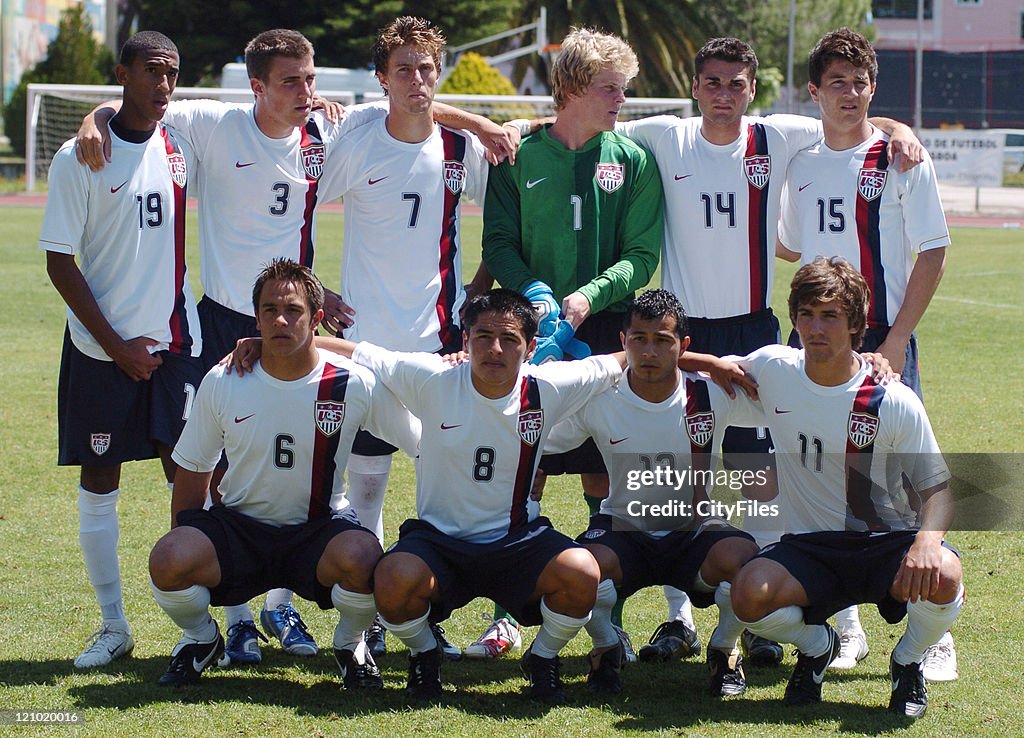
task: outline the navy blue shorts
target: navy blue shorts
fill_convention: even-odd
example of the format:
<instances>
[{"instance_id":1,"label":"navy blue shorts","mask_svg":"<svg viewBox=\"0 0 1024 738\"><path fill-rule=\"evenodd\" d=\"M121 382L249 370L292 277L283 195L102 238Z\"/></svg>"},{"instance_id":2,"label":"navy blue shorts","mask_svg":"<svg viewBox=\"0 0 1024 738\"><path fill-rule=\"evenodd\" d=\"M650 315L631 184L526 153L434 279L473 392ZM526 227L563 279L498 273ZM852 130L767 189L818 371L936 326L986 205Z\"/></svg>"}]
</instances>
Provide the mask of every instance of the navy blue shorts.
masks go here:
<instances>
[{"instance_id":1,"label":"navy blue shorts","mask_svg":"<svg viewBox=\"0 0 1024 738\"><path fill-rule=\"evenodd\" d=\"M424 561L437 581L441 601L432 604L430 618L434 622L443 621L454 611L477 597L484 597L497 603L524 625L539 625L542 620L538 598L533 597L537 582L544 568L562 551L579 547L571 539L554 529L547 518L539 517L512 533L492 543L478 544L466 542L443 533L428 523L417 519L406 520L400 528L400 538L384 555L398 552L412 554Z\"/></svg>"},{"instance_id":2,"label":"navy blue shorts","mask_svg":"<svg viewBox=\"0 0 1024 738\"><path fill-rule=\"evenodd\" d=\"M67 328L64 337L58 385L58 465L113 466L128 461L156 458L159 445L173 447L178 440L203 374L199 358L163 351L157 354L163 361L149 380L134 382L112 361L97 360L84 354L74 346Z\"/></svg>"},{"instance_id":3,"label":"navy blue shorts","mask_svg":"<svg viewBox=\"0 0 1024 738\"><path fill-rule=\"evenodd\" d=\"M822 624L833 614L854 604L874 603L885 621L896 624L906 615L906 603L895 600L889 592L904 557L914 541L917 530L878 532L830 531L784 535L778 543L766 546L755 558L764 558L781 564L802 585L811 604L804 608L805 621L810 624ZM959 552L945 541L942 545L959 556Z\"/></svg>"},{"instance_id":4,"label":"navy blue shorts","mask_svg":"<svg viewBox=\"0 0 1024 738\"><path fill-rule=\"evenodd\" d=\"M724 523L714 527L702 527L694 531L673 531L658 539L640 531L613 530L614 522L611 516L599 513L591 518L588 530L576 538L577 542L585 546L592 544L604 545L614 551L619 560L623 575L622 582L616 589L621 600L646 587L657 585L670 585L687 593L695 606L703 608L714 604L714 593L695 590L693 585L697 575L712 546L722 539L738 538L754 542L750 535Z\"/></svg>"},{"instance_id":5,"label":"navy blue shorts","mask_svg":"<svg viewBox=\"0 0 1024 738\"><path fill-rule=\"evenodd\" d=\"M211 604L222 606L241 604L274 588L286 588L326 609L333 607L330 589L317 581L316 570L325 549L332 539L344 532L354 530L375 535L357 523L354 513L336 517L323 516L304 523L285 526L273 526L221 505L215 505L208 510L184 510L177 515L177 524L198 529L210 539L216 551L221 571L221 582L211 590Z\"/></svg>"},{"instance_id":6,"label":"navy blue shorts","mask_svg":"<svg viewBox=\"0 0 1024 738\"><path fill-rule=\"evenodd\" d=\"M222 358L235 349L237 341L242 338L260 336L254 317L237 312L218 303L204 295L198 303L197 310L203 335L203 348L201 356L205 373L217 364Z\"/></svg>"}]
</instances>

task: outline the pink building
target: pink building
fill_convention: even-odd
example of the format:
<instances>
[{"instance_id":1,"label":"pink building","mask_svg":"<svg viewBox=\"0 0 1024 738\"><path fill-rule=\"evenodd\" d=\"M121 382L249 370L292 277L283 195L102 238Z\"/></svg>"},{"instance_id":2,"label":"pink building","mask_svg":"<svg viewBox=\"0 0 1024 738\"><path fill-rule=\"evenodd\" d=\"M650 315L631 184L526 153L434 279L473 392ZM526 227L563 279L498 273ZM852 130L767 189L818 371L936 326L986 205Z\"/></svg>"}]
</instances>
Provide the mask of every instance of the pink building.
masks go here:
<instances>
[{"instance_id":1,"label":"pink building","mask_svg":"<svg viewBox=\"0 0 1024 738\"><path fill-rule=\"evenodd\" d=\"M925 19L923 23L923 49L956 53L984 51L1008 51L1024 49L1024 0L925 0ZM879 49L906 49L915 47L917 40L917 0L873 0L871 8L879 34L874 46Z\"/></svg>"}]
</instances>

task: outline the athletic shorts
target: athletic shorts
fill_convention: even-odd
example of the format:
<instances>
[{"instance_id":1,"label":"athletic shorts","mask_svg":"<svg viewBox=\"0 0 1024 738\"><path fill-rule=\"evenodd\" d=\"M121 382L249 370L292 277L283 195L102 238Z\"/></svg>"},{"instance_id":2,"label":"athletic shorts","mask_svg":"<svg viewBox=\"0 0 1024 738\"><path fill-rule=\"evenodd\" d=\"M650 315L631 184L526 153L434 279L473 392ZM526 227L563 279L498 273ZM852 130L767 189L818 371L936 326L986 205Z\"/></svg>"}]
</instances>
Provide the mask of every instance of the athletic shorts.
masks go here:
<instances>
[{"instance_id":1,"label":"athletic shorts","mask_svg":"<svg viewBox=\"0 0 1024 738\"><path fill-rule=\"evenodd\" d=\"M561 552L579 546L566 536L553 528L546 517L538 517L516 531L492 543L482 544L469 543L443 533L427 522L416 519L406 520L400 528L400 539L387 550L385 556L398 552L412 554L424 561L436 579L441 601L432 603L430 617L431 622L439 622L449 617L451 613L477 597L489 598L510 613L523 625L538 625L542 622L539 599L533 599L537 582L544 568Z\"/></svg>"},{"instance_id":2,"label":"athletic shorts","mask_svg":"<svg viewBox=\"0 0 1024 738\"><path fill-rule=\"evenodd\" d=\"M97 360L84 354L75 347L66 328L64 338L58 385L58 465L110 466L129 461L155 458L158 454L157 443L173 448L185 424L187 411L203 376L199 358L163 351L157 353L163 362L148 380L134 382L112 361Z\"/></svg>"},{"instance_id":3,"label":"athletic shorts","mask_svg":"<svg viewBox=\"0 0 1024 738\"><path fill-rule=\"evenodd\" d=\"M202 363L205 373L219 362L222 358L235 349L237 341L242 338L260 336L254 317L237 312L218 303L204 295L199 302L197 307L203 338Z\"/></svg>"},{"instance_id":4,"label":"athletic shorts","mask_svg":"<svg viewBox=\"0 0 1024 738\"><path fill-rule=\"evenodd\" d=\"M697 575L712 546L722 539L737 538L754 542L751 536L720 520L714 525L705 524L695 531L673 531L662 537L654 537L640 531L615 530L612 517L606 514L599 514L591 517L588 529L575 540L585 546L596 544L607 546L615 553L619 560L623 576L617 590L620 600L646 587L656 585L670 585L687 593L695 606L703 608L714 604L714 592L696 591L694 584Z\"/></svg>"},{"instance_id":5,"label":"athletic shorts","mask_svg":"<svg viewBox=\"0 0 1024 738\"><path fill-rule=\"evenodd\" d=\"M821 624L838 611L855 604L874 603L885 620L895 625L906 615L906 602L896 601L889 592L904 557L914 541L916 529L878 533L871 532L830 531L784 535L778 543L767 545L756 557L774 561L782 565L803 587L811 603L804 609L804 619L809 624ZM959 552L945 541L942 545L959 556Z\"/></svg>"},{"instance_id":6,"label":"athletic shorts","mask_svg":"<svg viewBox=\"0 0 1024 738\"><path fill-rule=\"evenodd\" d=\"M331 587L323 586L316 578L317 566L327 546L337 535L349 531L361 531L373 536L372 532L359 525L351 507L336 517L325 516L294 525L275 526L261 522L223 505L215 505L208 510L184 510L177 515L177 524L196 528L208 537L216 550L221 572L221 582L211 590L211 604L221 606L238 605L274 588L286 588L326 609L332 608Z\"/></svg>"}]
</instances>

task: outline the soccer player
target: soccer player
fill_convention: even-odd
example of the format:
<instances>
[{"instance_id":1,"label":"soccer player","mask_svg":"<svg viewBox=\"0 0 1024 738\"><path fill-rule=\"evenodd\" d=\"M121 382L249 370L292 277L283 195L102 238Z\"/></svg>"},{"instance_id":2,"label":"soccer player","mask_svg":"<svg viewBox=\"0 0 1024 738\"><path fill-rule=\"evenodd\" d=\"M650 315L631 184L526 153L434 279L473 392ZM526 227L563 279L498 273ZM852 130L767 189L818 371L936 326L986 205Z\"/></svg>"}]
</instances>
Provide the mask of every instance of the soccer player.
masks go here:
<instances>
[{"instance_id":1,"label":"soccer player","mask_svg":"<svg viewBox=\"0 0 1024 738\"><path fill-rule=\"evenodd\" d=\"M754 634L797 646L800 655L784 695L790 706L820 701L824 672L839 652L839 637L825 619L850 604L872 602L890 624L908 618L907 628L889 659L893 687L888 709L911 718L923 716L928 702L921 662L925 652L954 622L963 604L962 571L958 555L942 539L952 518L953 499L948 486L949 476L919 397L905 384L877 385L868 378L865 361L854 352L864 336L873 300L867 282L859 272L841 258L820 258L798 269L791 286L789 310L804 349L770 345L740 360L758 382L762 420L770 428L776 449L781 527L789 534L766 548L743 568L732 584L734 612Z\"/></svg>"},{"instance_id":2,"label":"soccer player","mask_svg":"<svg viewBox=\"0 0 1024 738\"><path fill-rule=\"evenodd\" d=\"M795 157L789 171L780 232L780 256L807 265L818 255L843 257L863 274L871 290L871 302L863 348L884 355L905 383L921 396L916 329L942 277L949 237L931 158L906 173L892 166L894 153L889 137L866 118L876 84L877 58L867 39L855 31L844 29L823 36L809 56L809 91L821 110L824 139ZM849 668L867 655L868 647L856 608L839 614L839 625L845 651L835 666ZM956 679L955 652L949 635L930 652L931 660L944 662L947 668L933 675L946 679Z\"/></svg>"},{"instance_id":3,"label":"soccer player","mask_svg":"<svg viewBox=\"0 0 1024 738\"><path fill-rule=\"evenodd\" d=\"M557 117L552 124L525 138L519 146L515 166L501 164L490 174L484 218L483 259L490 273L504 286L521 292L532 286L545 293L582 340L597 354L618 351L622 315L637 289L647 284L657 267L663 232L662 188L654 160L644 149L612 131L629 82L638 73L638 62L632 49L618 37L578 28L563 40L560 53L551 70L551 85ZM579 449L542 459L544 474L580 474L585 497L592 514L608 494L608 475L596 446L590 440ZM466 652L493 657L516 641L490 629Z\"/></svg>"},{"instance_id":4,"label":"soccer player","mask_svg":"<svg viewBox=\"0 0 1024 738\"><path fill-rule=\"evenodd\" d=\"M78 490L79 538L87 570L101 610L103 624L74 663L77 668L99 667L131 653L134 643L124 610L117 549L119 530L117 507L122 462L160 457L168 483L175 477L171 451L180 433L202 375L199 357L203 344L184 262L185 190L193 170L191 152L178 136L160 123L178 79L179 55L175 44L163 34L143 30L123 45L115 74L123 90L121 112L111 121L112 143L118 161L95 174L75 163L74 140L66 142L54 157L49 174L49 196L38 245L46 252L48 276L68 306L58 388L59 464L81 466Z\"/></svg>"},{"instance_id":5,"label":"soccer player","mask_svg":"<svg viewBox=\"0 0 1024 738\"><path fill-rule=\"evenodd\" d=\"M546 449L573 448L589 436L595 440L612 475L610 492L585 532L576 539L596 557L602 574L591 619L585 626L593 641L588 685L594 692L621 692L620 670L626 655L610 619L615 601L652 584L672 584L690 595L699 606L719 605L719 623L708 644L707 659L712 697L741 695L747 688L737 643L743 628L732 612L729 581L759 549L751 536L694 507L709 500L707 477L681 491L670 487L640 492L629 477L636 472L656 469L710 471L710 453L729 424L731 404L723 391L701 375L680 372L677 365L688 344L686 316L678 299L665 289L644 291L627 309L621 340L628 364L625 379L588 402L581 411L553 429ZM655 525L661 518L642 519L633 509L635 503L653 503L676 499L691 507L671 529Z\"/></svg>"},{"instance_id":6,"label":"soccer player","mask_svg":"<svg viewBox=\"0 0 1024 738\"><path fill-rule=\"evenodd\" d=\"M307 267L286 259L276 259L257 276L251 297L263 345L262 356L251 377L229 376L223 367L215 367L204 380L195 399L194 411L172 454L178 465L172 502L172 530L157 542L149 558L153 592L158 604L183 631L160 685L179 686L196 682L224 650L224 642L209 612L209 604L236 604L274 587L286 586L326 609L333 606L340 612L334 635L334 652L346 688L382 688L382 679L362 637L376 610L371 589L372 570L383 551L373 533L360 525L344 497L342 478L354 435L361 425L393 438L387 426L408 417L387 390L377 384L371 373L345 358L317 349L312 341L323 315L323 288ZM204 510L208 484L223 449L232 461L221 484L221 503Z\"/></svg>"}]
</instances>

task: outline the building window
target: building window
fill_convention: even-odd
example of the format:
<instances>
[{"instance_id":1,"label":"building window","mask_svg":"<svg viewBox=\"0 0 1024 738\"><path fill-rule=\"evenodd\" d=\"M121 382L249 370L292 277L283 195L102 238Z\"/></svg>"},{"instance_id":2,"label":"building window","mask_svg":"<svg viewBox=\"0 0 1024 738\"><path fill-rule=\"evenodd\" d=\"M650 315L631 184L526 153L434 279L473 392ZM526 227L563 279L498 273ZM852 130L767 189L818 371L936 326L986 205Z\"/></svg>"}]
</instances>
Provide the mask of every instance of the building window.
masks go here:
<instances>
[{"instance_id":1,"label":"building window","mask_svg":"<svg viewBox=\"0 0 1024 738\"><path fill-rule=\"evenodd\" d=\"M979 6L982 4L982 0L956 0L956 6Z\"/></svg>"},{"instance_id":2,"label":"building window","mask_svg":"<svg viewBox=\"0 0 1024 738\"><path fill-rule=\"evenodd\" d=\"M872 13L874 18L913 19L917 18L917 0L872 0ZM924 0L924 18L930 20L933 16L933 0Z\"/></svg>"}]
</instances>

